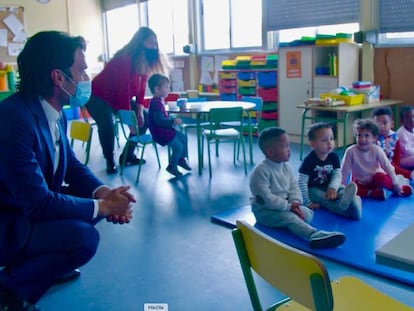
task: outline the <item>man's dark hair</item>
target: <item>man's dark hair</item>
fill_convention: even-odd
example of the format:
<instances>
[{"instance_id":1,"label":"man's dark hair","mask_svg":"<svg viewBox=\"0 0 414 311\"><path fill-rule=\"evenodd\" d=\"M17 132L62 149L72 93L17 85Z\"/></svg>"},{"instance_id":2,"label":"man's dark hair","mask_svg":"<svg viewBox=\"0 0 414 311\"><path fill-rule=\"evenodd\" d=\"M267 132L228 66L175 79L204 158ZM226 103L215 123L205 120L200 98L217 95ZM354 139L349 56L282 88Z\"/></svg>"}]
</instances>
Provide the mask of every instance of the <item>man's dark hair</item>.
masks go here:
<instances>
[{"instance_id":1,"label":"man's dark hair","mask_svg":"<svg viewBox=\"0 0 414 311\"><path fill-rule=\"evenodd\" d=\"M324 129L332 129L332 127L329 123L325 122L319 122L312 124L308 129L308 134L307 132L308 139L309 141L313 141L316 139L316 135L319 130Z\"/></svg>"},{"instance_id":2,"label":"man's dark hair","mask_svg":"<svg viewBox=\"0 0 414 311\"><path fill-rule=\"evenodd\" d=\"M169 78L161 74L155 73L157 74L153 74L148 80L148 85L151 92L154 93L155 87L160 87L165 83L170 81Z\"/></svg>"},{"instance_id":3,"label":"man's dark hair","mask_svg":"<svg viewBox=\"0 0 414 311\"><path fill-rule=\"evenodd\" d=\"M264 154L266 152L265 151L272 142L279 139L282 135L286 133L287 132L283 129L279 127L268 127L270 128L263 129L260 133L258 139L258 143L259 147Z\"/></svg>"},{"instance_id":4,"label":"man's dark hair","mask_svg":"<svg viewBox=\"0 0 414 311\"><path fill-rule=\"evenodd\" d=\"M55 31L40 32L29 38L20 54L18 55L17 60L19 77L19 81L17 85L17 91L27 98L34 98L39 96L44 97L48 97L52 95L54 86L50 74L54 69L60 69L71 78L70 67L74 64L75 51L79 48L86 50L86 41L82 36L72 37L63 32Z\"/></svg>"}]
</instances>

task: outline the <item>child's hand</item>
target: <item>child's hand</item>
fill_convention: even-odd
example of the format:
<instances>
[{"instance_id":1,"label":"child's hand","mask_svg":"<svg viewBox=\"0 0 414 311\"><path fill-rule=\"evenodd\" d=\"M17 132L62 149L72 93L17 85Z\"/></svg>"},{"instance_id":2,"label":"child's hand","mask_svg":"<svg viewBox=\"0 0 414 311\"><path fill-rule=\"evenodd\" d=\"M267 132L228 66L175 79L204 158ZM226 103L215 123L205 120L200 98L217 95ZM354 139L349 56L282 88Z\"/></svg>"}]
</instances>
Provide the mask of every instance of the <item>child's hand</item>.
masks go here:
<instances>
[{"instance_id":1,"label":"child's hand","mask_svg":"<svg viewBox=\"0 0 414 311\"><path fill-rule=\"evenodd\" d=\"M393 189L395 194L401 195L402 193L402 185L398 184L393 184Z\"/></svg>"},{"instance_id":2,"label":"child's hand","mask_svg":"<svg viewBox=\"0 0 414 311\"><path fill-rule=\"evenodd\" d=\"M295 214L300 218L304 220L305 218L304 214L301 209L300 206L301 205L297 202L292 202L291 205L290 211Z\"/></svg>"},{"instance_id":3,"label":"child's hand","mask_svg":"<svg viewBox=\"0 0 414 311\"><path fill-rule=\"evenodd\" d=\"M174 125L178 125L182 124L182 119L178 118L175 118L173 121Z\"/></svg>"},{"instance_id":4,"label":"child's hand","mask_svg":"<svg viewBox=\"0 0 414 311\"><path fill-rule=\"evenodd\" d=\"M335 200L338 198L338 194L337 191L332 188L328 188L326 192L325 197L329 200Z\"/></svg>"},{"instance_id":5,"label":"child's hand","mask_svg":"<svg viewBox=\"0 0 414 311\"><path fill-rule=\"evenodd\" d=\"M311 203L307 206L308 208L313 210L314 209L318 209L320 208L320 204L318 203Z\"/></svg>"}]
</instances>

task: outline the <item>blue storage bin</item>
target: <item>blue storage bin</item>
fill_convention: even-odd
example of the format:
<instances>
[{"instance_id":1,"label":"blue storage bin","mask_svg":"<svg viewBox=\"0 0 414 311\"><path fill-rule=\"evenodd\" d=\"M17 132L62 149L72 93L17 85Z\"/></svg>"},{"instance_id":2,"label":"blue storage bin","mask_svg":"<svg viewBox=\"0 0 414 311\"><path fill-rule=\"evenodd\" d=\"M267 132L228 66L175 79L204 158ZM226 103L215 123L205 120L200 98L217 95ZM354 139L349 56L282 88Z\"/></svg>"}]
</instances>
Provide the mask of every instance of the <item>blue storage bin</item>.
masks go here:
<instances>
[{"instance_id":1,"label":"blue storage bin","mask_svg":"<svg viewBox=\"0 0 414 311\"><path fill-rule=\"evenodd\" d=\"M233 101L237 100L237 95L235 94L226 94L222 93L224 94L220 94L220 99L226 101Z\"/></svg>"},{"instance_id":2,"label":"blue storage bin","mask_svg":"<svg viewBox=\"0 0 414 311\"><path fill-rule=\"evenodd\" d=\"M261 87L265 88L276 87L277 85L277 76L276 71L260 71L262 72L258 72L258 85Z\"/></svg>"},{"instance_id":3,"label":"blue storage bin","mask_svg":"<svg viewBox=\"0 0 414 311\"><path fill-rule=\"evenodd\" d=\"M256 79L254 71L241 71L237 73L237 78L240 80L254 80Z\"/></svg>"}]
</instances>

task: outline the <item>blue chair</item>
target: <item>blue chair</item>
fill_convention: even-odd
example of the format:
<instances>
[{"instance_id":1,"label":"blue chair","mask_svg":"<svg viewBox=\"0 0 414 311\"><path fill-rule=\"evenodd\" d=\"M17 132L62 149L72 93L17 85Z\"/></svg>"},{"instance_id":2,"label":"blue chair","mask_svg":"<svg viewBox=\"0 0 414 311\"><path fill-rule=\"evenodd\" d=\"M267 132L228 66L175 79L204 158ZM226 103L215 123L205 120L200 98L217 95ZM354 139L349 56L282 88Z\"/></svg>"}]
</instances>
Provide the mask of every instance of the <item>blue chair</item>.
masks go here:
<instances>
[{"instance_id":1,"label":"blue chair","mask_svg":"<svg viewBox=\"0 0 414 311\"><path fill-rule=\"evenodd\" d=\"M125 165L126 160L126 156L130 147L135 145L141 147L140 162L138 166L138 170L135 184L138 184L142 165L145 148L147 145L152 144L155 151L158 163L159 168L161 168L157 147L156 143L153 140L151 134L146 134L133 136L129 136L127 132L124 127L124 124L130 128L134 129L135 133L139 133L138 123L135 112L131 110L119 110L118 113L119 118L119 122L121 126L122 131L126 140L126 147L123 158L120 164L120 175L122 176Z\"/></svg>"}]
</instances>

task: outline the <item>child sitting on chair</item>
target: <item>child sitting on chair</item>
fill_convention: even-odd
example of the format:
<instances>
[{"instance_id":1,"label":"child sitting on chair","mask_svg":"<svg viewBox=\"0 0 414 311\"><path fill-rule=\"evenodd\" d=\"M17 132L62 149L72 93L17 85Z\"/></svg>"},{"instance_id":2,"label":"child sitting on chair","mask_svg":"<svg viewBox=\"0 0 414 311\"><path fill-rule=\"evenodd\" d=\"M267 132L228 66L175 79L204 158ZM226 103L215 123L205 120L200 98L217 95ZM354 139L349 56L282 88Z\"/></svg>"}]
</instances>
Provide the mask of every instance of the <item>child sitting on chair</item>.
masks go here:
<instances>
[{"instance_id":1,"label":"child sitting on chair","mask_svg":"<svg viewBox=\"0 0 414 311\"><path fill-rule=\"evenodd\" d=\"M400 157L400 165L404 168L410 170L414 170L414 110L414 106L403 106L400 111L400 121L402 125L397 131L397 135L399 139L401 152Z\"/></svg>"},{"instance_id":2,"label":"child sitting on chair","mask_svg":"<svg viewBox=\"0 0 414 311\"><path fill-rule=\"evenodd\" d=\"M181 119L170 117L166 112L163 98L169 94L169 78L160 74L154 74L149 78L148 83L150 89L153 95L149 105L148 120L149 129L155 142L163 146L168 145L171 149L172 153L169 159L169 164L166 169L168 172L177 177L183 176L182 174L178 169L177 165L189 171L192 170L187 161L188 154L187 141L187 137L182 133L175 130L174 125L178 125L182 123Z\"/></svg>"},{"instance_id":3,"label":"child sitting on chair","mask_svg":"<svg viewBox=\"0 0 414 311\"><path fill-rule=\"evenodd\" d=\"M345 185L349 177L357 184L358 188L357 194L363 197L369 197L380 200L385 200L393 193L400 196L409 196L412 192L412 188L408 185L402 184L396 175L395 170L382 148L375 144L379 132L378 127L375 121L371 119L360 119L355 121L354 126L354 130L356 138L356 143L346 149L342 161L342 183Z\"/></svg>"},{"instance_id":4,"label":"child sitting on chair","mask_svg":"<svg viewBox=\"0 0 414 311\"><path fill-rule=\"evenodd\" d=\"M345 240L345 235L340 232L329 232L316 229L309 224L313 217L313 211L302 204L302 196L296 179L288 162L290 157L289 140L288 134L283 129L276 127L270 127L260 132L258 140L259 147L265 156L264 160L256 165L250 177L250 188L252 195L252 210L258 223L265 226L277 228L286 228L295 234L309 240L309 247L316 249L334 247L341 245Z\"/></svg>"},{"instance_id":5,"label":"child sitting on chair","mask_svg":"<svg viewBox=\"0 0 414 311\"><path fill-rule=\"evenodd\" d=\"M392 114L392 110L388 107L381 107L373 110L373 117L377 123L379 130L379 134L376 142L384 151L394 167L397 175L401 175L410 180L414 180L414 172L400 167L401 150L400 141L398 140L398 136L396 132L392 130L394 124Z\"/></svg>"},{"instance_id":6,"label":"child sitting on chair","mask_svg":"<svg viewBox=\"0 0 414 311\"><path fill-rule=\"evenodd\" d=\"M304 205L311 209L317 209L321 206L336 214L346 217L356 219L360 219L362 214L361 199L357 194L357 187L355 183L351 182L345 187L341 184L342 180L341 176L340 161L338 156L334 151L335 144L333 131L330 124L323 122L319 122L311 125L308 131L308 139L313 150L305 157L299 169L299 176L298 183L302 194Z\"/></svg>"}]
</instances>

